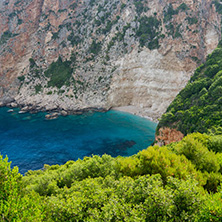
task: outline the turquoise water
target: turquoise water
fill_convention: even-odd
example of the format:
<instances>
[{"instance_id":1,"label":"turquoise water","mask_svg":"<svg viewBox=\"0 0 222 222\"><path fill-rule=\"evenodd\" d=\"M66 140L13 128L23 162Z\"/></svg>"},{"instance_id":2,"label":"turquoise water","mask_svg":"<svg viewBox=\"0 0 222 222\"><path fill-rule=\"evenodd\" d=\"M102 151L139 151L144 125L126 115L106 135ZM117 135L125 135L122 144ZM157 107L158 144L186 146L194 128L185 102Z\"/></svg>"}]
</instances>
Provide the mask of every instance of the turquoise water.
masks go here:
<instances>
[{"instance_id":1,"label":"turquoise water","mask_svg":"<svg viewBox=\"0 0 222 222\"><path fill-rule=\"evenodd\" d=\"M91 112L80 115L72 115L64 117L60 116L54 120L45 120L45 113L29 114L30 113L18 114L18 108L11 113L7 113L8 108L2 107L0 110L0 152L4 157L7 155L13 166L17 165L22 175L29 170L42 169L44 164L63 164L69 160L76 160L85 156L108 154L114 157L119 155L126 156L130 156L147 147L154 142L154 138L156 124L146 119L126 113L115 111L109 111L105 113Z\"/></svg>"}]
</instances>

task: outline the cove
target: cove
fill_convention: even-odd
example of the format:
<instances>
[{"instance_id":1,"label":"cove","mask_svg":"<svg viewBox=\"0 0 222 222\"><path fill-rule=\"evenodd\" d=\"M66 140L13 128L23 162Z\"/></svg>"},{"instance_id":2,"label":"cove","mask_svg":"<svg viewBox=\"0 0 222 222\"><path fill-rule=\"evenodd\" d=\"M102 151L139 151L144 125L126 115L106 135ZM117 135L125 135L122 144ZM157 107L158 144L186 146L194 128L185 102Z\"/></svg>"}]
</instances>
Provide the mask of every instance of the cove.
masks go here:
<instances>
[{"instance_id":1,"label":"cove","mask_svg":"<svg viewBox=\"0 0 222 222\"><path fill-rule=\"evenodd\" d=\"M85 156L109 154L114 157L119 155L124 156L129 156L135 154L139 151L146 148L153 143L155 136L155 131L157 124L146 119L130 114L112 110L104 113L98 112L90 112L80 115L59 116L59 118L54 120L45 120L45 113L41 112L34 114L27 113L23 114L19 114L19 109L13 109L15 111L8 113L8 107L0 107L0 154L4 157L7 155L13 166L19 166L19 172L23 174L29 170L35 170L43 168L44 164L63 164L67 161L81 159Z\"/></svg>"}]
</instances>

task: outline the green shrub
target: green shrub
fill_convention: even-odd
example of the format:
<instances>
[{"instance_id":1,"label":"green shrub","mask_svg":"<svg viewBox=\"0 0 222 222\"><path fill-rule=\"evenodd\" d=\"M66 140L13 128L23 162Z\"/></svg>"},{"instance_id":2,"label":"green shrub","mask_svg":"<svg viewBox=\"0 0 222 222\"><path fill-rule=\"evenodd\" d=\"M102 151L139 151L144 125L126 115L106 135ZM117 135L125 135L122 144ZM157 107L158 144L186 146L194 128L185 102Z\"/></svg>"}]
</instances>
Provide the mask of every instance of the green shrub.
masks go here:
<instances>
[{"instance_id":1,"label":"green shrub","mask_svg":"<svg viewBox=\"0 0 222 222\"><path fill-rule=\"evenodd\" d=\"M101 44L101 42L96 42L94 39L93 41L89 48L89 53L93 53L94 55L98 55L98 54L100 51L102 47Z\"/></svg>"},{"instance_id":2,"label":"green shrub","mask_svg":"<svg viewBox=\"0 0 222 222\"><path fill-rule=\"evenodd\" d=\"M6 31L1 35L0 44L0 45L5 44L8 40L9 39L18 35L19 34L14 34L12 33L8 30Z\"/></svg>"},{"instance_id":3,"label":"green shrub","mask_svg":"<svg viewBox=\"0 0 222 222\"><path fill-rule=\"evenodd\" d=\"M29 59L30 67L31 69L35 67L36 65L36 64L33 58L31 58Z\"/></svg>"},{"instance_id":4,"label":"green shrub","mask_svg":"<svg viewBox=\"0 0 222 222\"><path fill-rule=\"evenodd\" d=\"M181 142L176 145L176 149L178 153L178 154L183 155L195 165L198 170L210 172L218 172L220 168L219 164L217 160L216 155L213 151L209 151L205 146L196 139L195 139L193 135L187 135Z\"/></svg>"},{"instance_id":5,"label":"green shrub","mask_svg":"<svg viewBox=\"0 0 222 222\"><path fill-rule=\"evenodd\" d=\"M25 76L23 75L21 76L19 76L18 79L21 83L22 82L25 80Z\"/></svg>"},{"instance_id":6,"label":"green shrub","mask_svg":"<svg viewBox=\"0 0 222 222\"><path fill-rule=\"evenodd\" d=\"M144 16L140 18L139 22L140 24L138 29L136 32L137 37L139 37L140 46L142 47L145 46L152 50L153 49L159 48L159 44L158 37L159 33L158 32L160 23L156 18L151 16L151 17Z\"/></svg>"},{"instance_id":7,"label":"green shrub","mask_svg":"<svg viewBox=\"0 0 222 222\"><path fill-rule=\"evenodd\" d=\"M166 113L162 116L157 127L157 131L162 127L168 127L175 128L185 134L191 133L195 132L206 133L210 131L216 133L220 133L220 130L214 130L222 126L222 114L221 110L222 98L222 90L221 86L222 82L222 67L221 63L222 57L222 49L220 45L214 50L212 54L208 55L206 63L201 65L195 72L193 77L191 77L190 81L183 90L179 93L175 99L168 108Z\"/></svg>"},{"instance_id":8,"label":"green shrub","mask_svg":"<svg viewBox=\"0 0 222 222\"><path fill-rule=\"evenodd\" d=\"M177 9L177 11L181 11L179 10L184 11L189 10L189 7L184 3L182 3Z\"/></svg>"},{"instance_id":9,"label":"green shrub","mask_svg":"<svg viewBox=\"0 0 222 222\"><path fill-rule=\"evenodd\" d=\"M216 11L220 14L222 14L222 6L220 2L221 1L215 0L211 3L215 4L216 8Z\"/></svg>"},{"instance_id":10,"label":"green shrub","mask_svg":"<svg viewBox=\"0 0 222 222\"><path fill-rule=\"evenodd\" d=\"M197 221L202 222L214 221L215 222L220 222L222 217L222 203L221 198L222 200L222 192L221 187L219 187L219 191L217 193L208 195L206 199L205 200L204 204L202 205L200 209L200 213Z\"/></svg>"},{"instance_id":11,"label":"green shrub","mask_svg":"<svg viewBox=\"0 0 222 222\"><path fill-rule=\"evenodd\" d=\"M210 192L216 193L217 191L218 193L218 187L222 182L222 177L221 173L216 173L212 172L210 173L206 173L205 175L206 181L206 185L205 183L204 188Z\"/></svg>"},{"instance_id":12,"label":"green shrub","mask_svg":"<svg viewBox=\"0 0 222 222\"><path fill-rule=\"evenodd\" d=\"M0 154L0 221L42 221L46 216L44 212L45 208L44 201L40 200L39 195L34 192L28 193L27 194L23 193L23 187L22 176L18 172L18 167L11 169L10 165L12 165L8 162L8 158L3 159L3 158Z\"/></svg>"},{"instance_id":13,"label":"green shrub","mask_svg":"<svg viewBox=\"0 0 222 222\"><path fill-rule=\"evenodd\" d=\"M57 61L52 63L45 72L45 76L49 78L48 85L48 87L55 87L60 88L64 85L69 85L71 80L73 70L71 67L71 66L70 62L66 61L63 62L60 56Z\"/></svg>"},{"instance_id":14,"label":"green shrub","mask_svg":"<svg viewBox=\"0 0 222 222\"><path fill-rule=\"evenodd\" d=\"M166 8L164 12L164 21L163 19L164 23L170 22L169 21L171 20L173 16L174 15L178 13L178 11L173 9L173 7L171 3L170 3Z\"/></svg>"},{"instance_id":15,"label":"green shrub","mask_svg":"<svg viewBox=\"0 0 222 222\"><path fill-rule=\"evenodd\" d=\"M189 25L197 24L198 23L198 19L195 17L187 17L186 20L187 20Z\"/></svg>"},{"instance_id":16,"label":"green shrub","mask_svg":"<svg viewBox=\"0 0 222 222\"><path fill-rule=\"evenodd\" d=\"M169 178L167 186L171 188L173 192L172 194L174 203L173 210L172 208L173 221L195 221L196 217L199 212L200 206L201 208L203 204L205 199L203 195L204 195L204 191L200 188L198 186L197 181L191 179L186 181L181 181L177 179L173 178Z\"/></svg>"},{"instance_id":17,"label":"green shrub","mask_svg":"<svg viewBox=\"0 0 222 222\"><path fill-rule=\"evenodd\" d=\"M138 15L141 15L142 12L145 12L149 10L149 8L148 7L144 5L143 0L134 0L134 4L136 9L136 11Z\"/></svg>"},{"instance_id":18,"label":"green shrub","mask_svg":"<svg viewBox=\"0 0 222 222\"><path fill-rule=\"evenodd\" d=\"M35 92L37 95L40 91L41 93L42 87L42 85L41 84L37 84L36 86L35 84Z\"/></svg>"},{"instance_id":19,"label":"green shrub","mask_svg":"<svg viewBox=\"0 0 222 222\"><path fill-rule=\"evenodd\" d=\"M130 157L120 157L114 158L109 155L86 157L82 160L70 161L63 165L45 165L43 170L28 171L24 177L18 173L18 168L11 169L8 161L0 156L0 221L115 221L220 221L222 210L221 193L220 184L222 180L221 170L222 162L222 153L209 152L208 148L219 149L222 135L212 136L196 133L186 137L181 141L164 147L152 146Z\"/></svg>"}]
</instances>

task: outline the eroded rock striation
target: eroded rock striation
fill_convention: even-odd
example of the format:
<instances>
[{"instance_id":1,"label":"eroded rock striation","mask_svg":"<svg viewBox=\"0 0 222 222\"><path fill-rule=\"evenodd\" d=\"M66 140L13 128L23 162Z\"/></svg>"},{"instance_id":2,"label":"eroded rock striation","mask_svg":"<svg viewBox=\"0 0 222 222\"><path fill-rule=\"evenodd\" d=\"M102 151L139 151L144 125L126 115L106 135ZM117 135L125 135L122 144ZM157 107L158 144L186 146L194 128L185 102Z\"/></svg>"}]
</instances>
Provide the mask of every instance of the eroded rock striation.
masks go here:
<instances>
[{"instance_id":1,"label":"eroded rock striation","mask_svg":"<svg viewBox=\"0 0 222 222\"><path fill-rule=\"evenodd\" d=\"M60 109L69 111L95 107L107 109L120 106L134 106L137 114L151 117L155 120L161 116L178 93L186 84L195 69L217 45L221 36L221 20L215 5L215 1L209 0L176 0L152 0L148 1L142 0L138 1L132 0L126 1L106 0L0 0L0 104L4 105L13 102L24 107L35 107L48 110Z\"/></svg>"}]
</instances>

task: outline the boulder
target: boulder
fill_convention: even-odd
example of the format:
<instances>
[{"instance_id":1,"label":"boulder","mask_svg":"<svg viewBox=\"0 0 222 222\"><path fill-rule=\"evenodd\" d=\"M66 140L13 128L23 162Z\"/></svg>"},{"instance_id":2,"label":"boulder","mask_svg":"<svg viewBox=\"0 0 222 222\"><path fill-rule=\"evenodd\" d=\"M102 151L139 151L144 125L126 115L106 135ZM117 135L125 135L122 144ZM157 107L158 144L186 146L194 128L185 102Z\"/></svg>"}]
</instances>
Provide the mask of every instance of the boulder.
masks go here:
<instances>
[{"instance_id":1,"label":"boulder","mask_svg":"<svg viewBox=\"0 0 222 222\"><path fill-rule=\"evenodd\" d=\"M10 107L15 108L18 106L17 103L13 102L11 104L10 102Z\"/></svg>"},{"instance_id":2,"label":"boulder","mask_svg":"<svg viewBox=\"0 0 222 222\"><path fill-rule=\"evenodd\" d=\"M59 114L57 113L51 113L53 114L49 114L45 115L45 119L49 120L56 119L57 119Z\"/></svg>"},{"instance_id":3,"label":"boulder","mask_svg":"<svg viewBox=\"0 0 222 222\"><path fill-rule=\"evenodd\" d=\"M25 112L29 111L29 107L28 106L24 106L26 107L21 108L21 111L27 111Z\"/></svg>"},{"instance_id":4,"label":"boulder","mask_svg":"<svg viewBox=\"0 0 222 222\"><path fill-rule=\"evenodd\" d=\"M62 110L61 113L62 116L67 116L68 114L68 112L64 110Z\"/></svg>"},{"instance_id":5,"label":"boulder","mask_svg":"<svg viewBox=\"0 0 222 222\"><path fill-rule=\"evenodd\" d=\"M20 114L26 113L27 111L20 110L19 113Z\"/></svg>"}]
</instances>

